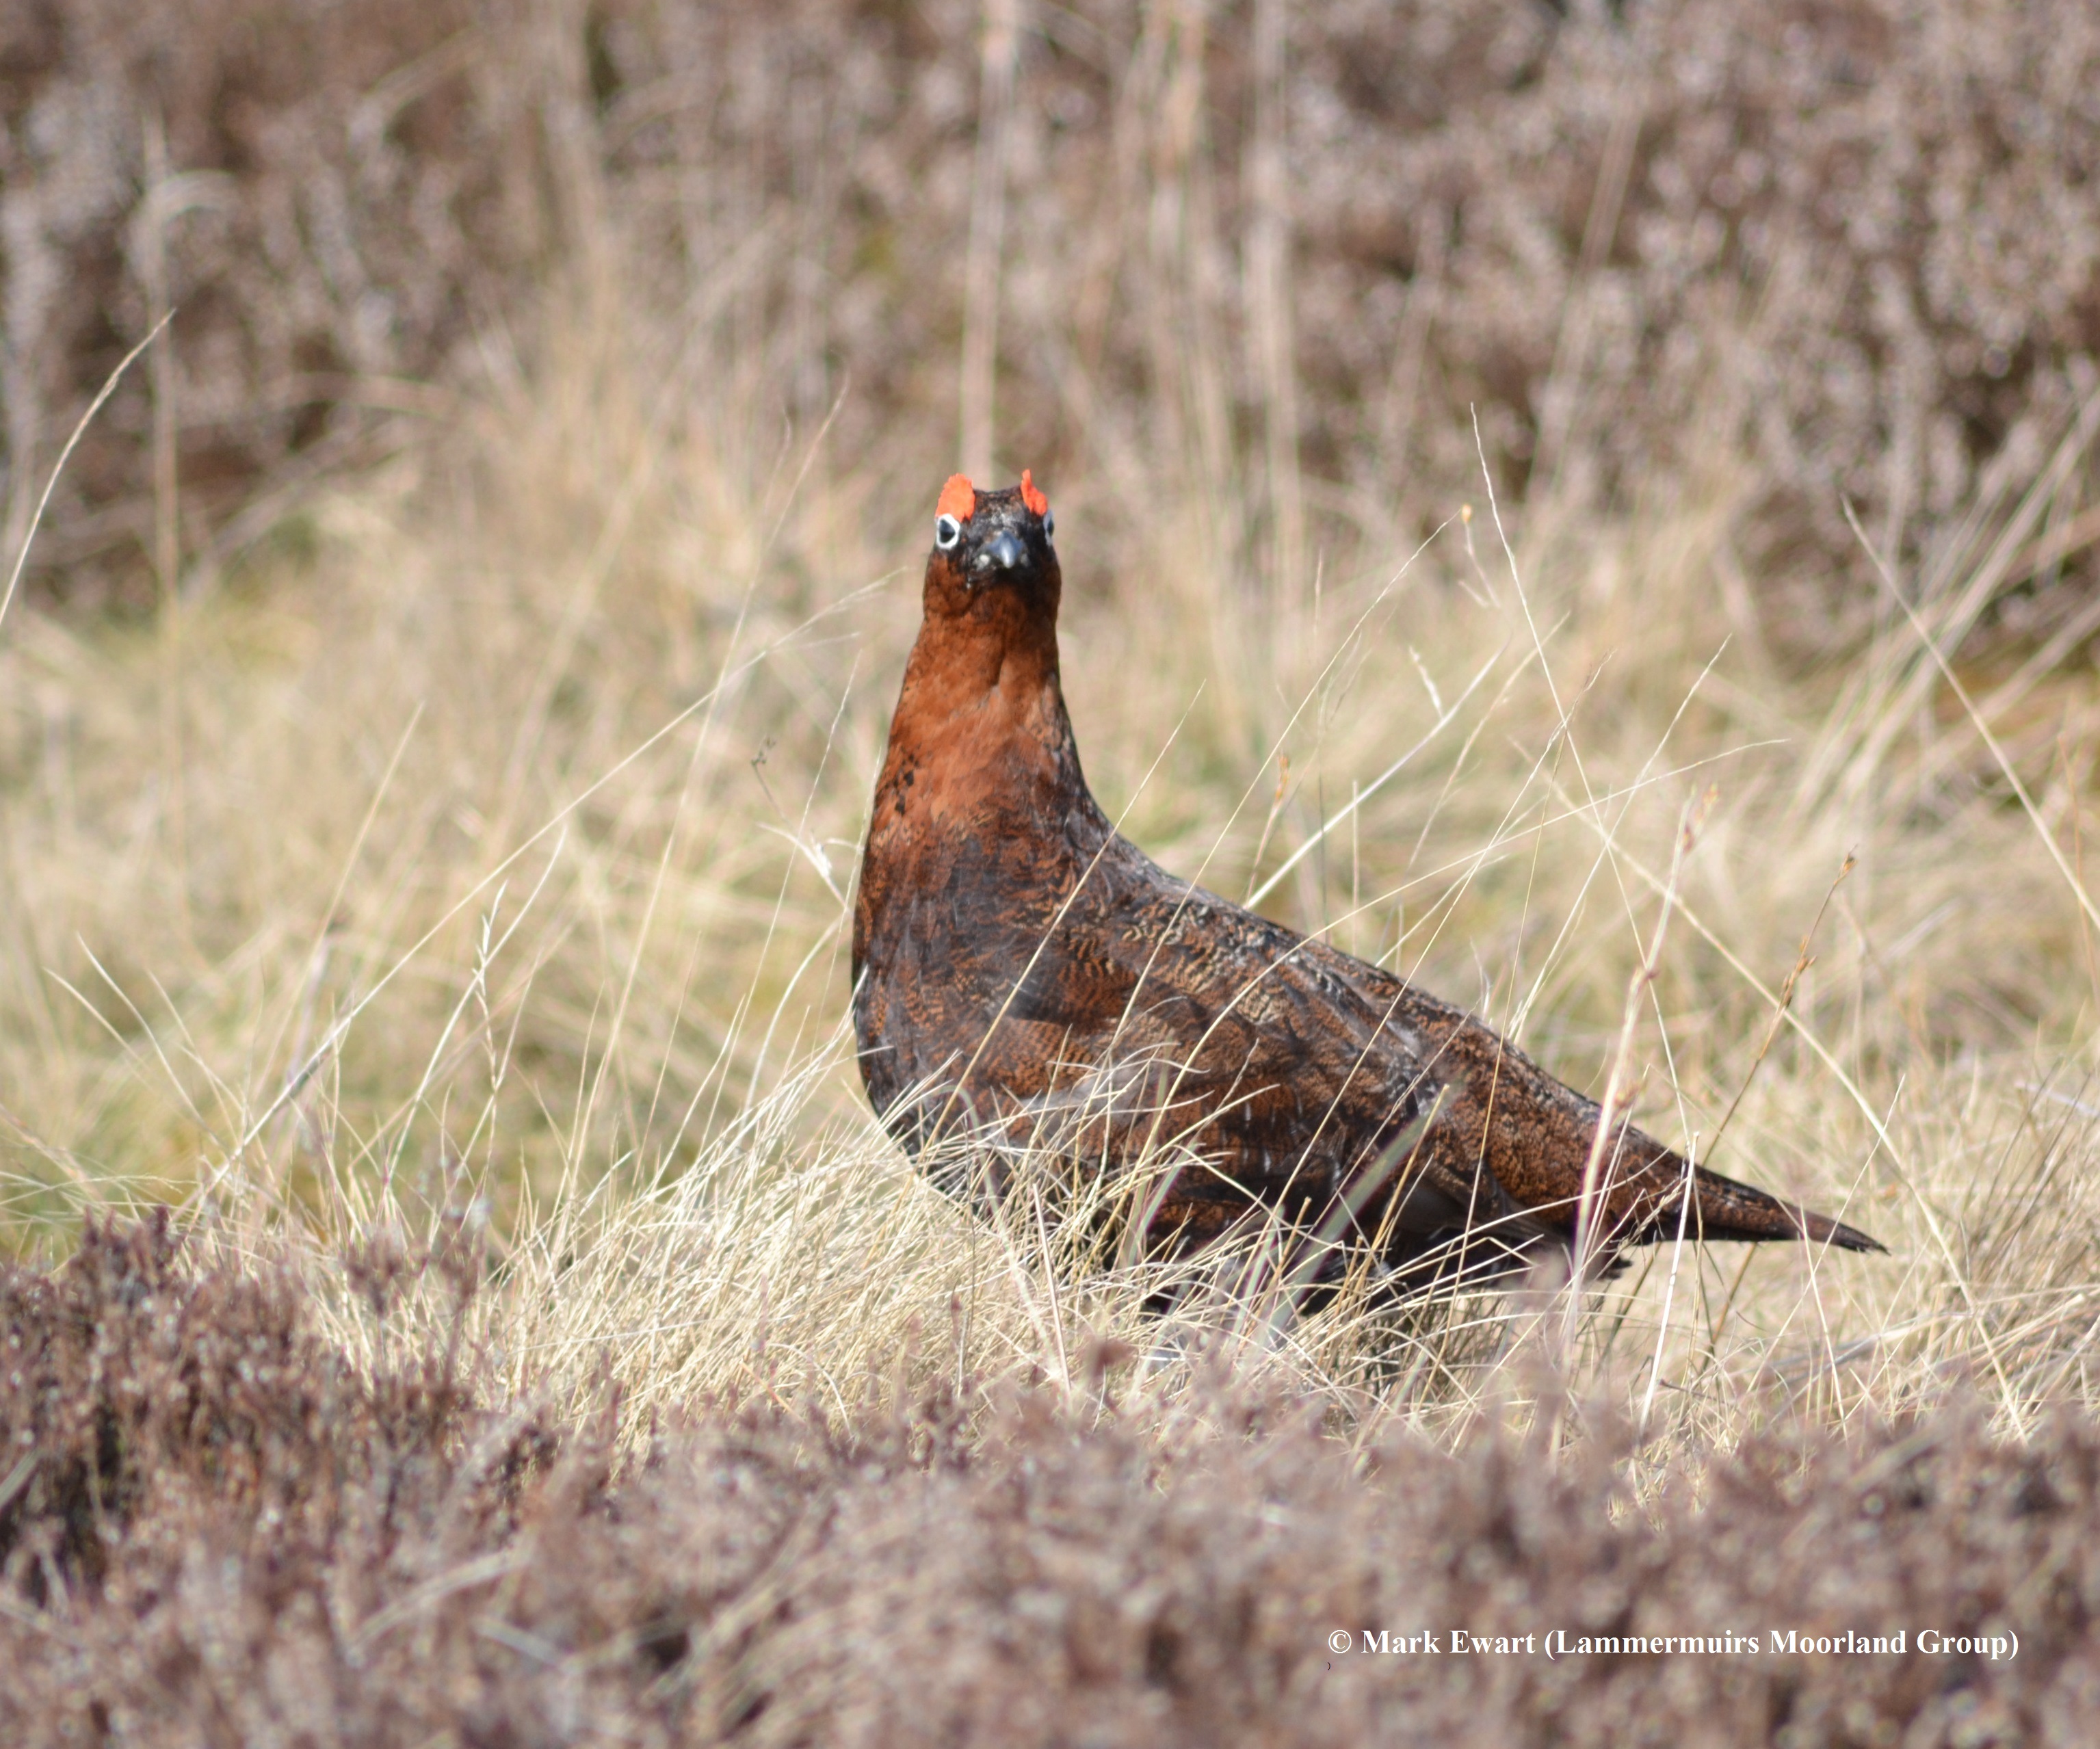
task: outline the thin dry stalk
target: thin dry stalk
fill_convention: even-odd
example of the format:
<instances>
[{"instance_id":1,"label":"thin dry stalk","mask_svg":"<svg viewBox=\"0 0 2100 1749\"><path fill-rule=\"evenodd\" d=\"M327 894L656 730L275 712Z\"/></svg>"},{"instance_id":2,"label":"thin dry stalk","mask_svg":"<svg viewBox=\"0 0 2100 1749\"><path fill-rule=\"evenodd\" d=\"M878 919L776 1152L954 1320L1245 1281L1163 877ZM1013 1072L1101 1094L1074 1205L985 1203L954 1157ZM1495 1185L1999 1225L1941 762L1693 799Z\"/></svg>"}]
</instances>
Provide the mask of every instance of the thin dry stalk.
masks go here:
<instances>
[{"instance_id":1,"label":"thin dry stalk","mask_svg":"<svg viewBox=\"0 0 2100 1749\"><path fill-rule=\"evenodd\" d=\"M1631 1055L1643 998L1656 979L1683 866L1717 792L1711 789L1685 808L1673 847L1672 858L1662 891L1661 910L1645 952L1628 982L1621 1020L1590 1153L1585 1163L1577 1207L1568 1300L1562 1333L1564 1345L1572 1341L1581 1303L1581 1293L1596 1240L1595 1215L1609 1193L1609 1175L1605 1170L1608 1152L1615 1165L1618 1121L1630 1090Z\"/></svg>"},{"instance_id":2,"label":"thin dry stalk","mask_svg":"<svg viewBox=\"0 0 2100 1749\"><path fill-rule=\"evenodd\" d=\"M1014 80L1020 43L1019 0L984 0L981 24L978 123L972 174L969 230L964 270L964 295L960 377L960 420L959 467L973 479L988 480L993 474L999 305Z\"/></svg>"}]
</instances>

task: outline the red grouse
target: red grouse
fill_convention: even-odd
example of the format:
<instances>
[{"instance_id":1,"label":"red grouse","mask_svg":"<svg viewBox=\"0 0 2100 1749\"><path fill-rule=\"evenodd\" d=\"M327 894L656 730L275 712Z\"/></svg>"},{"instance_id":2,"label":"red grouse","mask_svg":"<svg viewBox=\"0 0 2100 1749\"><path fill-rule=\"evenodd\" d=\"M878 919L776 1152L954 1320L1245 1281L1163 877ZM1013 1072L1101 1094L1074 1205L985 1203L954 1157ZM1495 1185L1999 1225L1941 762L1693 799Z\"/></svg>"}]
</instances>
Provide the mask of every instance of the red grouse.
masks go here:
<instances>
[{"instance_id":1,"label":"red grouse","mask_svg":"<svg viewBox=\"0 0 2100 1749\"><path fill-rule=\"evenodd\" d=\"M1142 1204L1153 1241L1176 1248L1210 1240L1271 1209L1298 1232L1375 1246L1379 1269L1402 1288L1439 1277L1493 1274L1542 1246L1568 1247L1601 1112L1474 1019L1384 971L1171 876L1114 830L1085 784L1061 687L1057 633L1061 579L1048 504L1025 472L1018 488L982 491L958 474L942 491L923 588L923 623L907 665L873 804L854 914L854 1013L864 1084L886 1126L916 1156L942 1136L964 1141L999 1191L1018 1154L1036 1149L1110 1171L1152 1161L1164 1175ZM1614 1135L1590 1190L1593 1263L1680 1231L1704 1240L1811 1240L1859 1251L1882 1249L1861 1231L1701 1169L1686 1205L1684 1160L1629 1124Z\"/></svg>"}]
</instances>

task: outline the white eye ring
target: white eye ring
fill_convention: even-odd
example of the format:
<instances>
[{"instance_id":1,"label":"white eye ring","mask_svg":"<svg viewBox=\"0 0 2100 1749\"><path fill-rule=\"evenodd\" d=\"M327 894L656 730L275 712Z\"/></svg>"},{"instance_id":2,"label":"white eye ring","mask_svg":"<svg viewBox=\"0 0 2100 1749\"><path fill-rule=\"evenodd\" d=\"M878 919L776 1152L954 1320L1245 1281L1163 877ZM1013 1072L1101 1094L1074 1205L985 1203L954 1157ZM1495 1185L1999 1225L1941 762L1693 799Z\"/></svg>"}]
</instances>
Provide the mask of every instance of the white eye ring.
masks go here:
<instances>
[{"instance_id":1,"label":"white eye ring","mask_svg":"<svg viewBox=\"0 0 2100 1749\"><path fill-rule=\"evenodd\" d=\"M1054 538L1054 513L1046 509L1042 519L1043 533L1046 539Z\"/></svg>"},{"instance_id":2,"label":"white eye ring","mask_svg":"<svg viewBox=\"0 0 2100 1749\"><path fill-rule=\"evenodd\" d=\"M959 543L961 532L961 523L952 515L943 513L936 519L936 547L943 551L952 550Z\"/></svg>"}]
</instances>

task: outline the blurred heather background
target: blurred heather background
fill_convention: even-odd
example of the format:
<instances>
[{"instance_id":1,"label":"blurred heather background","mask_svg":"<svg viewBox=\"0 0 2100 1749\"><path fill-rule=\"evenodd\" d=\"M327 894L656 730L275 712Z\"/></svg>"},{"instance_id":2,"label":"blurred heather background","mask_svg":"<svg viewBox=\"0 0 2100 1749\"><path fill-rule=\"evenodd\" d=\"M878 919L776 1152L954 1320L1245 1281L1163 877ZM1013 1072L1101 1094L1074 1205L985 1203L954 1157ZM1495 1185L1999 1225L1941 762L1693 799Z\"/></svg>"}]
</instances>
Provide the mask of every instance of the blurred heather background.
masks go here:
<instances>
[{"instance_id":1,"label":"blurred heather background","mask_svg":"<svg viewBox=\"0 0 2100 1749\"><path fill-rule=\"evenodd\" d=\"M37 589L81 603L143 603L170 562L193 589L275 524L314 479L412 442L461 394L515 371L552 298L607 296L659 368L728 375L755 427L836 419L827 455L865 474L885 535L916 523L927 481L952 463L1090 480L1101 518L1138 518L1160 492L1204 494L1230 557L1418 537L1480 488L1471 413L1501 491L1589 506L1652 507L1725 480L1730 553L1765 635L1803 657L1857 637L1875 598L1840 500L1926 589L1972 563L2100 382L2100 20L2079 0L2016 4L782 4L238 0L17 0L0 24L0 291L10 549L59 443L121 354L172 307L174 345L123 385L62 482L31 571ZM2032 640L2076 624L2094 574L2091 465L2080 459L1976 628ZM174 536L156 525L156 467L179 493Z\"/></svg>"}]
</instances>

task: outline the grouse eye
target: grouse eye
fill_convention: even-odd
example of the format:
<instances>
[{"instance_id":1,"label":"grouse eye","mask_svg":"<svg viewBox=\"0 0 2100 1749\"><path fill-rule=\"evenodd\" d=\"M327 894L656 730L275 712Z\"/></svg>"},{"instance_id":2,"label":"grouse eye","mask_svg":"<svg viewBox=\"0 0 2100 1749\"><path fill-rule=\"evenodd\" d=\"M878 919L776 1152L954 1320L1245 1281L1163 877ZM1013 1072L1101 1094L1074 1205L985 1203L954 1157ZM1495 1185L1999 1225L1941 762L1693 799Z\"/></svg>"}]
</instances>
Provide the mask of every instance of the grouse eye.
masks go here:
<instances>
[{"instance_id":1,"label":"grouse eye","mask_svg":"<svg viewBox=\"0 0 2100 1749\"><path fill-rule=\"evenodd\" d=\"M943 513L936 519L936 545L941 551L952 550L960 541L962 524L953 515Z\"/></svg>"},{"instance_id":2,"label":"grouse eye","mask_svg":"<svg viewBox=\"0 0 2100 1749\"><path fill-rule=\"evenodd\" d=\"M1054 538L1054 513L1046 509L1042 519L1043 531L1046 539Z\"/></svg>"}]
</instances>

